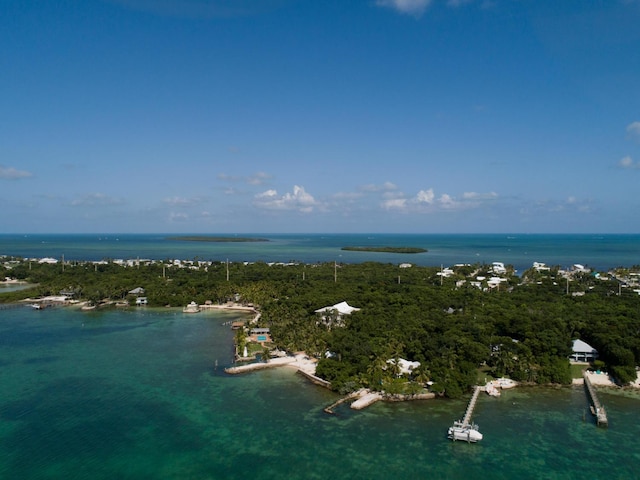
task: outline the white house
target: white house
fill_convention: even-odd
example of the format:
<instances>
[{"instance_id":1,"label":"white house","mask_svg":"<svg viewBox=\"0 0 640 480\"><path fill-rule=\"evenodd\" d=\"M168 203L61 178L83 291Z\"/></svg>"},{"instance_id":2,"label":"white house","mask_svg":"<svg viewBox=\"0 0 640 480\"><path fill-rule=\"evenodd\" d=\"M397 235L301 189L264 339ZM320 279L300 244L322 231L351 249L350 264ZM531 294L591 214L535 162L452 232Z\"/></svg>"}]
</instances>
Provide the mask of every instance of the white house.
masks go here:
<instances>
[{"instance_id":1,"label":"white house","mask_svg":"<svg viewBox=\"0 0 640 480\"><path fill-rule=\"evenodd\" d=\"M349 305L346 301L344 301L337 304L330 306L325 307L315 310L315 313L321 316L322 320L325 324L329 324L333 322L333 320L340 322L344 315L349 315L355 311L359 311L360 308L353 307Z\"/></svg>"},{"instance_id":2,"label":"white house","mask_svg":"<svg viewBox=\"0 0 640 480\"><path fill-rule=\"evenodd\" d=\"M420 366L420 362L415 361L413 362L400 358L398 360L398 367L400 375L408 375L412 373L416 369ZM388 364L395 365L396 361L395 359L390 359L386 361Z\"/></svg>"},{"instance_id":3,"label":"white house","mask_svg":"<svg viewBox=\"0 0 640 480\"><path fill-rule=\"evenodd\" d=\"M492 269L494 273L498 275L506 273L506 269L503 262L493 262L492 265Z\"/></svg>"},{"instance_id":4,"label":"white house","mask_svg":"<svg viewBox=\"0 0 640 480\"><path fill-rule=\"evenodd\" d=\"M54 258L46 257L41 259L40 259L38 263L43 264L54 264L58 263L58 260Z\"/></svg>"},{"instance_id":5,"label":"white house","mask_svg":"<svg viewBox=\"0 0 640 480\"><path fill-rule=\"evenodd\" d=\"M570 359L577 362L591 362L598 358L598 351L594 348L585 342L579 339L573 341L572 352Z\"/></svg>"},{"instance_id":6,"label":"white house","mask_svg":"<svg viewBox=\"0 0 640 480\"><path fill-rule=\"evenodd\" d=\"M538 271L549 271L550 269L551 268L545 265L547 264L540 262L533 262L533 268Z\"/></svg>"}]
</instances>

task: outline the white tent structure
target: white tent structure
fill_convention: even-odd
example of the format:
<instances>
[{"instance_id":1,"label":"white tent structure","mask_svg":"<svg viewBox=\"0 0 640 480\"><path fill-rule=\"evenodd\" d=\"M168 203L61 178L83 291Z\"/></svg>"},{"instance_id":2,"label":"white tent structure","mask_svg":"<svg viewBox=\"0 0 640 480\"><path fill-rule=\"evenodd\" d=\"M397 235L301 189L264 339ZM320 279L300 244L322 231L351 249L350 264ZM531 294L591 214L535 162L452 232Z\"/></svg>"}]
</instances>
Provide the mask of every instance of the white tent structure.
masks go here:
<instances>
[{"instance_id":1,"label":"white tent structure","mask_svg":"<svg viewBox=\"0 0 640 480\"><path fill-rule=\"evenodd\" d=\"M344 301L339 303L332 306L324 307L315 311L315 313L330 313L336 311L340 315L347 315L352 313L352 312L360 310L359 308L353 307L349 305L346 301Z\"/></svg>"},{"instance_id":2,"label":"white tent structure","mask_svg":"<svg viewBox=\"0 0 640 480\"><path fill-rule=\"evenodd\" d=\"M344 315L349 315L355 311L359 311L360 308L353 307L349 305L346 301L344 301L337 304L330 306L325 307L315 310L316 314L320 315L324 323L329 324L335 321L339 323Z\"/></svg>"},{"instance_id":3,"label":"white tent structure","mask_svg":"<svg viewBox=\"0 0 640 480\"><path fill-rule=\"evenodd\" d=\"M570 359L577 362L591 362L598 358L598 351L594 348L585 342L579 339L573 341L572 352Z\"/></svg>"}]
</instances>

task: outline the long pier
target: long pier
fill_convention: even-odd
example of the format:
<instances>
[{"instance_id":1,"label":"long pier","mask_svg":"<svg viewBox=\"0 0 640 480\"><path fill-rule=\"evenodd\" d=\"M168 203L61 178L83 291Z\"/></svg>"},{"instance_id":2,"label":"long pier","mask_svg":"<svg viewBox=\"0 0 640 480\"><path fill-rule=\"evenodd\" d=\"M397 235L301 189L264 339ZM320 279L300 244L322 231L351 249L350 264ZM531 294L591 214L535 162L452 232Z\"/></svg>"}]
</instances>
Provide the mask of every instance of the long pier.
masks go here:
<instances>
[{"instance_id":1,"label":"long pier","mask_svg":"<svg viewBox=\"0 0 640 480\"><path fill-rule=\"evenodd\" d=\"M583 371L584 384L586 388L588 394L593 405L592 408L592 412L596 417L596 421L598 426L608 426L608 420L605 408L601 404L598 398L596 390L593 386L586 373L586 371Z\"/></svg>"},{"instance_id":2,"label":"long pier","mask_svg":"<svg viewBox=\"0 0 640 480\"><path fill-rule=\"evenodd\" d=\"M478 399L479 394L482 389L478 386L474 386L474 392L469 402L464 416L462 422L463 426L470 425L471 418Z\"/></svg>"}]
</instances>

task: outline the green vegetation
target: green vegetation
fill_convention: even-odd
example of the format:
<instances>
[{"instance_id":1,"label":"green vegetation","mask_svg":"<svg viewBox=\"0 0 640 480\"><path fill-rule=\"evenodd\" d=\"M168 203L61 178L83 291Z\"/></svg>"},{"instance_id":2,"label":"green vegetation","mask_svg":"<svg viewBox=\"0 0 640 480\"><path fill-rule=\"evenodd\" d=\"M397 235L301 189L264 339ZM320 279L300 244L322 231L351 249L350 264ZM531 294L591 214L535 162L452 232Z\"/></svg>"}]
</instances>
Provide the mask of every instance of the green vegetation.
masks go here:
<instances>
[{"instance_id":1,"label":"green vegetation","mask_svg":"<svg viewBox=\"0 0 640 480\"><path fill-rule=\"evenodd\" d=\"M182 241L199 242L236 242L240 243L245 242L267 242L270 240L263 238L241 237L232 237L210 236L178 236L174 237L167 237L168 240Z\"/></svg>"},{"instance_id":2,"label":"green vegetation","mask_svg":"<svg viewBox=\"0 0 640 480\"><path fill-rule=\"evenodd\" d=\"M90 263L42 264L16 261L9 270L0 266L0 277L9 276L38 284L34 289L0 294L0 302L16 301L27 296L57 295L62 291L74 291L77 297L97 301L105 298L136 300L128 292L137 287L143 287L150 306L184 306L191 301L220 303L237 299L260 307L260 326L269 327L276 346L289 351L303 350L319 359L317 374L332 382L332 388L344 392L364 386L376 390L411 392L432 381L431 390L454 398L465 393L482 377L508 376L520 382L569 384L573 375L568 360L572 339L581 338L597 349L608 371L624 384L636 378L635 368L640 362L640 297L629 289L619 289L617 280L598 279L588 274L573 275L568 282L556 268L545 273L526 271L521 278L511 275L496 288L488 288L486 281L478 288L469 281L480 276L491 277L489 265L454 267L454 275L445 279L438 267L414 267L398 270L398 265L369 262L354 264L279 265L208 262L194 260L190 262L165 262L125 266L109 261L97 264ZM336 321L322 321L315 310L344 301L361 309ZM393 360L401 359L420 362L420 367L411 374L412 383L407 383Z\"/></svg>"},{"instance_id":3,"label":"green vegetation","mask_svg":"<svg viewBox=\"0 0 640 480\"><path fill-rule=\"evenodd\" d=\"M408 254L423 253L428 251L424 248L414 247L395 247L389 246L371 247L349 246L345 246L340 250L349 251L371 252L392 253L401 253Z\"/></svg>"}]
</instances>

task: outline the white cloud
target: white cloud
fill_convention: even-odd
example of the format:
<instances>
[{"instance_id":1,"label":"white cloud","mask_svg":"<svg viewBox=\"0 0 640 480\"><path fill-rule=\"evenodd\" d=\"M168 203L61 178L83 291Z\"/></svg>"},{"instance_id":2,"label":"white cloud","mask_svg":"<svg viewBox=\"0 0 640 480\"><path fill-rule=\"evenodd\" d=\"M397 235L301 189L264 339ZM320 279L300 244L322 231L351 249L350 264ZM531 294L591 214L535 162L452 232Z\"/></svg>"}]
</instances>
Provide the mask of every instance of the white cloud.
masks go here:
<instances>
[{"instance_id":1,"label":"white cloud","mask_svg":"<svg viewBox=\"0 0 640 480\"><path fill-rule=\"evenodd\" d=\"M435 196L433 189L428 189L427 191L423 190L419 191L416 197L416 201L419 203L423 203L432 204L434 200Z\"/></svg>"},{"instance_id":2,"label":"white cloud","mask_svg":"<svg viewBox=\"0 0 640 480\"><path fill-rule=\"evenodd\" d=\"M420 190L414 197L408 198L400 194L392 198L386 199L382 204L382 208L389 210L395 210L404 213L431 213L439 211L464 210L477 208L486 203L496 200L499 196L494 192L485 193L467 192L463 193L460 199L446 193L444 193L437 197L432 187L426 190Z\"/></svg>"},{"instance_id":3,"label":"white cloud","mask_svg":"<svg viewBox=\"0 0 640 480\"><path fill-rule=\"evenodd\" d=\"M626 128L627 133L629 137L636 140L636 141L640 141L640 121L635 121L628 125Z\"/></svg>"},{"instance_id":4,"label":"white cloud","mask_svg":"<svg viewBox=\"0 0 640 480\"><path fill-rule=\"evenodd\" d=\"M623 169L639 169L640 167L640 162L634 162L632 158L629 156L625 156L618 162L618 166Z\"/></svg>"},{"instance_id":5,"label":"white cloud","mask_svg":"<svg viewBox=\"0 0 640 480\"><path fill-rule=\"evenodd\" d=\"M393 209L401 210L405 210L407 206L407 199L403 198L396 198L394 199L389 199L384 201L382 205L382 207L388 210L395 210Z\"/></svg>"},{"instance_id":6,"label":"white cloud","mask_svg":"<svg viewBox=\"0 0 640 480\"><path fill-rule=\"evenodd\" d=\"M376 0L376 6L391 8L402 14L406 14L418 16L424 13L431 3L431 0Z\"/></svg>"},{"instance_id":7,"label":"white cloud","mask_svg":"<svg viewBox=\"0 0 640 480\"><path fill-rule=\"evenodd\" d=\"M197 198L186 198L180 197L174 196L176 197L169 197L164 199L163 202L168 205L175 207L186 207L195 205L201 203L201 200Z\"/></svg>"},{"instance_id":8,"label":"white cloud","mask_svg":"<svg viewBox=\"0 0 640 480\"><path fill-rule=\"evenodd\" d=\"M90 206L109 206L120 205L124 203L122 199L114 197L111 197L102 193L91 193L75 199L71 201L70 205L75 207Z\"/></svg>"},{"instance_id":9,"label":"white cloud","mask_svg":"<svg viewBox=\"0 0 640 480\"><path fill-rule=\"evenodd\" d=\"M169 221L172 222L183 222L188 220L188 215L184 213L180 213L172 212L169 215Z\"/></svg>"},{"instance_id":10,"label":"white cloud","mask_svg":"<svg viewBox=\"0 0 640 480\"><path fill-rule=\"evenodd\" d=\"M12 167L5 167L0 164L0 179L14 180L19 179L31 177L32 173L27 171L19 170Z\"/></svg>"},{"instance_id":11,"label":"white cloud","mask_svg":"<svg viewBox=\"0 0 640 480\"><path fill-rule=\"evenodd\" d=\"M593 212L592 201L589 199L580 199L574 196L568 196L565 200L557 199L541 199L534 202L527 206L523 206L520 211L521 214L526 216L543 215L547 213L570 214L577 212L587 214Z\"/></svg>"},{"instance_id":12,"label":"white cloud","mask_svg":"<svg viewBox=\"0 0 640 480\"><path fill-rule=\"evenodd\" d=\"M314 198L314 197L305 191L304 187L295 185L292 193L288 192L280 197L275 189L271 189L259 194L254 197L254 205L260 208L275 210L296 210L303 213L310 213L315 207L319 206L318 202Z\"/></svg>"},{"instance_id":13,"label":"white cloud","mask_svg":"<svg viewBox=\"0 0 640 480\"><path fill-rule=\"evenodd\" d=\"M380 192L384 192L395 191L398 187L393 183L387 181L380 185L372 184L363 185L359 187L360 191L371 193Z\"/></svg>"},{"instance_id":14,"label":"white cloud","mask_svg":"<svg viewBox=\"0 0 640 480\"><path fill-rule=\"evenodd\" d=\"M498 197L498 194L494 192L482 193L470 192L466 192L464 193L463 194L463 199L468 200L490 200L494 199Z\"/></svg>"},{"instance_id":15,"label":"white cloud","mask_svg":"<svg viewBox=\"0 0 640 480\"><path fill-rule=\"evenodd\" d=\"M268 182L271 178L271 176L266 173L262 172L257 172L257 173L247 178L247 182L251 185L262 185Z\"/></svg>"}]
</instances>

